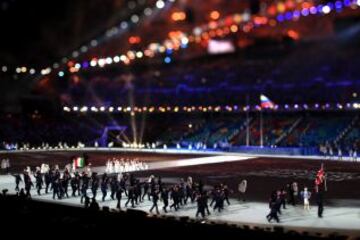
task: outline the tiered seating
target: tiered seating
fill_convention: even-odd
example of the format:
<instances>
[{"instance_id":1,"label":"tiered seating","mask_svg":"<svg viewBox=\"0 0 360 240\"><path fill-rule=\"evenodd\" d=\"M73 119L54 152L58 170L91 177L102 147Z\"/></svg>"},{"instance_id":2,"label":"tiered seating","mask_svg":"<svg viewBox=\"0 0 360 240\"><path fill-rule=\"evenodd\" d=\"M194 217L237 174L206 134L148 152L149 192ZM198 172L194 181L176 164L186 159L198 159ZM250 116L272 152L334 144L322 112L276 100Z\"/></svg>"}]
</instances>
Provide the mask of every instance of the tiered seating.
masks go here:
<instances>
[{"instance_id":1,"label":"tiered seating","mask_svg":"<svg viewBox=\"0 0 360 240\"><path fill-rule=\"evenodd\" d=\"M312 118L306 119L309 123L308 127L303 133L300 137L299 141L302 146L317 146L322 143L326 142L330 142L334 141L338 134L351 122L351 118L347 117L335 117L331 118Z\"/></svg>"},{"instance_id":2,"label":"tiered seating","mask_svg":"<svg viewBox=\"0 0 360 240\"><path fill-rule=\"evenodd\" d=\"M345 136L342 140L341 143L341 145L351 147L355 147L353 148L359 149L360 147L360 121L357 121L353 127L351 129Z\"/></svg>"},{"instance_id":3,"label":"tiered seating","mask_svg":"<svg viewBox=\"0 0 360 240\"><path fill-rule=\"evenodd\" d=\"M222 141L229 142L230 138L233 137L234 133L240 128L243 123L241 120L234 120L233 122L229 122L227 125L220 128L210 136L208 143L211 145L213 145L218 142Z\"/></svg>"}]
</instances>

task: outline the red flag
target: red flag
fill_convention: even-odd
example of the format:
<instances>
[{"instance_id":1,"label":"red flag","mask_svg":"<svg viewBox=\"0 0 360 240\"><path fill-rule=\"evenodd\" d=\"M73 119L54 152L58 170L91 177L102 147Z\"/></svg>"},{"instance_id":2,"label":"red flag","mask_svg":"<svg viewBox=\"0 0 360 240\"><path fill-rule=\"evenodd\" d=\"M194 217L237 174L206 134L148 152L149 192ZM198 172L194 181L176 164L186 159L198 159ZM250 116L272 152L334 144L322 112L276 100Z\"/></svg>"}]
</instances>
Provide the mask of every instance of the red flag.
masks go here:
<instances>
[{"instance_id":1,"label":"red flag","mask_svg":"<svg viewBox=\"0 0 360 240\"><path fill-rule=\"evenodd\" d=\"M324 182L324 178L325 174L323 164L321 164L321 166L320 170L318 170L315 180L315 184L318 186Z\"/></svg>"}]
</instances>

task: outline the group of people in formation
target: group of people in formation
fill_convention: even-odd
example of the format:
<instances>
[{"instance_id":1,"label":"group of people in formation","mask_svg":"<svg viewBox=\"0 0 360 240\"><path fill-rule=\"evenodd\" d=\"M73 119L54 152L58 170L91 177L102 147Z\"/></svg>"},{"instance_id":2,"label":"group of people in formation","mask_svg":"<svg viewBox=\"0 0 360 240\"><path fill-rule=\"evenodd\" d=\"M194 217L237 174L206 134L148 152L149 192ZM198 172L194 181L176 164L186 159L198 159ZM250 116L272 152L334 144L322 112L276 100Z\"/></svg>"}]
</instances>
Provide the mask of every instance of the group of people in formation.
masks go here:
<instances>
[{"instance_id":1,"label":"group of people in formation","mask_svg":"<svg viewBox=\"0 0 360 240\"><path fill-rule=\"evenodd\" d=\"M160 176L156 178L153 174L149 178L142 181L130 173L124 173L110 174L106 173L99 175L95 172L91 172L91 168L88 165L83 172L72 171L71 164L66 165L62 172L57 164L52 168L43 163L41 167L37 167L33 173L29 166L24 170L22 179L20 174L14 174L16 186L15 189L21 197L31 197L31 189L35 187L38 195L52 193L52 199L60 199L72 197L80 197L80 201L87 208L99 209L96 199L99 189L101 192L101 197L102 201L109 200L117 200L116 208L121 209L122 205L121 202L124 196L127 197L124 206L134 208L142 203L146 199L152 202L150 212L156 211L159 215L159 201L162 202L162 209L165 214L170 210L177 211L189 203L197 203L196 217L201 216L202 218L211 214L210 207L215 211L220 212L224 209L225 205L230 205L229 197L234 192L224 184L219 184L209 188L205 189L201 180L197 182L193 181L192 177L188 177L186 180L180 179L178 183L173 185L164 184ZM286 204L297 205L301 199L304 205L304 209L310 211L310 199L313 195L306 186L301 191L296 181L288 184L284 188L273 191L270 197L269 204L270 212L266 217L269 222L273 220L280 221L278 214L282 213L281 209L286 209ZM324 176L318 174L314 192L318 208L318 216L322 218L323 206L323 200L322 195L324 183ZM247 187L247 180L242 180L237 188L241 196L239 199L245 201L245 194ZM24 181L25 188L19 189L19 184ZM71 193L68 192L71 187Z\"/></svg>"},{"instance_id":2,"label":"group of people in formation","mask_svg":"<svg viewBox=\"0 0 360 240\"><path fill-rule=\"evenodd\" d=\"M106 168L105 172L108 173L120 173L138 171L147 170L148 168L148 164L139 160L138 158L133 159L129 159L121 158L120 159L116 158L111 158L113 159L108 159L106 163Z\"/></svg>"},{"instance_id":3,"label":"group of people in formation","mask_svg":"<svg viewBox=\"0 0 360 240\"><path fill-rule=\"evenodd\" d=\"M278 189L273 191L270 196L269 200L269 204L270 212L266 217L270 223L274 218L275 221L280 222L279 215L283 214L282 213L281 209L285 210L287 204L294 206L302 202L305 211L310 211L310 200L313 195L311 191L306 186L301 190L300 190L297 182L294 182L287 184L285 188ZM322 218L323 208L323 201L322 194L323 190L319 190L318 186L315 186L314 193L318 207L318 217Z\"/></svg>"},{"instance_id":4,"label":"group of people in formation","mask_svg":"<svg viewBox=\"0 0 360 240\"><path fill-rule=\"evenodd\" d=\"M37 167L35 171L31 171L29 166L23 172L23 178L18 174L14 174L16 186L15 189L19 195L25 198L31 197L31 189L35 188L38 195L45 194L52 194L52 198L60 200L64 198L75 197L80 197L80 202L87 208L99 208L96 198L100 189L101 201L112 200L117 200L116 208L121 209L122 206L134 208L146 200L153 202L149 212L160 213L159 208L161 207L165 214L170 210L177 211L189 203L197 203L197 208L196 217L210 215L210 207L215 211L221 212L224 208L225 204L230 205L229 197L232 192L226 184L219 184L208 190L204 190L204 186L201 181L195 182L190 176L186 180L180 179L178 183L173 185L165 185L160 177L156 178L153 174L143 182L130 173L109 174L105 173L100 176L89 168L82 172L72 171L71 165L67 165L61 172L58 165L51 168L44 163L41 167ZM244 194L244 181L238 186ZM25 188L20 189L19 184L24 181ZM127 197L123 204L121 202L125 195ZM159 201L163 202L159 207ZM211 200L209 205L209 198Z\"/></svg>"},{"instance_id":5,"label":"group of people in formation","mask_svg":"<svg viewBox=\"0 0 360 240\"><path fill-rule=\"evenodd\" d=\"M342 160L346 158L347 158L351 161L356 162L358 161L357 150L357 148L355 147L350 147L345 151L339 146L332 147L334 146L332 146L328 143L327 143L323 145L320 145L319 150L321 154L326 158L324 159L335 160Z\"/></svg>"},{"instance_id":6,"label":"group of people in formation","mask_svg":"<svg viewBox=\"0 0 360 240\"><path fill-rule=\"evenodd\" d=\"M53 196L53 199L61 199L65 197L69 198L69 186L72 190L72 196L76 196L76 192L78 191L81 177L79 173L75 171L72 171L72 167L70 163L66 165L63 171L60 171L58 164L51 168L46 164L42 164L41 167L37 167L33 172L29 166L24 169L23 174L23 179L20 174L12 174L15 178L15 183L16 185L15 190L20 196L27 197L31 197L31 189L35 188L39 196L43 193L47 194L52 192ZM91 174L91 170L90 166L87 166L82 174ZM19 185L22 181L25 187L20 189Z\"/></svg>"}]
</instances>

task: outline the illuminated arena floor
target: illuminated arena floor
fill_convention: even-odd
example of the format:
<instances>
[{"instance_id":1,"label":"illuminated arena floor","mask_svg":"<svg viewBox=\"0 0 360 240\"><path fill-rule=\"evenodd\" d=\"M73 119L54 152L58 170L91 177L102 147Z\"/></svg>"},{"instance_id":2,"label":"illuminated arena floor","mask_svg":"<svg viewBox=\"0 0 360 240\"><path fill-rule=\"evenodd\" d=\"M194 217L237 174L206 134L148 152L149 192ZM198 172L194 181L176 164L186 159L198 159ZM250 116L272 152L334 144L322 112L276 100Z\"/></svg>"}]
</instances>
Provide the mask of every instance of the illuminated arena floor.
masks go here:
<instances>
[{"instance_id":1,"label":"illuminated arena floor","mask_svg":"<svg viewBox=\"0 0 360 240\"><path fill-rule=\"evenodd\" d=\"M163 182L170 184L179 182L180 177L192 176L196 179L202 178L206 184L213 184L214 179L223 181L234 182L234 187L242 177L247 176L252 186L249 192L249 200L244 202L231 198L231 206L226 206L224 211L219 213L211 211L211 215L206 217L206 221L218 221L260 227L271 227L280 225L289 230L307 231L313 234L319 232L326 233L335 232L347 234L360 235L360 202L358 196L350 197L349 192L340 192L344 185L350 186L357 192L358 176L360 165L356 163L345 162L339 163L335 161L327 163L329 173L338 169L345 169L346 177L351 176L346 182L338 181L334 173L334 178L329 187L334 189L331 204L325 204L324 219L317 218L317 208L313 205L309 212L303 210L301 204L295 207L289 206L280 217L281 223L268 223L265 217L269 211L266 201L271 189L265 184L283 184L285 180L270 175L274 172L283 171L282 174L286 175L288 168L292 167L291 171L313 168L319 166L319 161L307 160L298 160L292 157L284 158L270 158L266 159L255 156L229 153L221 155L189 156L183 159L175 158L171 160L163 159L159 161L153 160L148 162L149 166L149 171L134 173L144 181L151 174L163 176ZM52 200L52 194L39 196L32 190L33 199L81 206L79 197L60 200ZM171 211L166 215L195 217L196 203L185 206L177 212ZM10 175L1 175L0 180L0 189L8 188L10 193L14 193L14 178ZM101 206L115 207L116 203L108 198L104 203L100 201L102 192L98 191L97 199ZM151 206L151 201L146 201L135 208L148 212ZM257 192L263 190L264 195L252 197L251 191ZM105 167L99 166L93 168L93 171L104 172ZM301 172L298 172L298 181L311 181L302 178ZM161 214L165 214L161 209L162 203L158 202ZM122 207L127 200L125 196L122 201Z\"/></svg>"},{"instance_id":2,"label":"illuminated arena floor","mask_svg":"<svg viewBox=\"0 0 360 240\"><path fill-rule=\"evenodd\" d=\"M225 209L220 213L214 212L210 207L211 215L206 217L205 221L217 221L243 225L247 225L251 227L271 227L280 225L288 230L294 230L307 231L312 234L319 232L326 233L336 232L345 234L360 235L360 207L333 207L325 206L324 217L321 219L317 217L317 210L316 206L312 206L309 212L304 210L301 205L294 207L289 205L280 216L280 223L268 223L265 216L269 211L268 204L261 202L252 202L254 201L244 202L234 199L230 199L231 205L225 204ZM196 208L196 203L186 205L176 212L173 210L166 214L161 208L163 203L159 202L159 210L161 214L176 216L186 216L191 218L195 218ZM52 200L52 194L37 196L34 188L32 192L33 199L44 201L56 202L60 204L65 204L81 206L79 197L66 198L61 200ZM13 193L14 184L12 176L0 176L0 189L6 188L10 189L10 193ZM116 201L111 200L108 195L106 202L101 202L101 192L98 190L97 199L101 207L107 205L111 208L116 208ZM146 200L134 209L148 212L152 204L150 201ZM124 205L127 199L124 195L121 205L123 210L126 209ZM179 180L165 178L163 182L174 182ZM89 190L89 197L91 195Z\"/></svg>"}]
</instances>

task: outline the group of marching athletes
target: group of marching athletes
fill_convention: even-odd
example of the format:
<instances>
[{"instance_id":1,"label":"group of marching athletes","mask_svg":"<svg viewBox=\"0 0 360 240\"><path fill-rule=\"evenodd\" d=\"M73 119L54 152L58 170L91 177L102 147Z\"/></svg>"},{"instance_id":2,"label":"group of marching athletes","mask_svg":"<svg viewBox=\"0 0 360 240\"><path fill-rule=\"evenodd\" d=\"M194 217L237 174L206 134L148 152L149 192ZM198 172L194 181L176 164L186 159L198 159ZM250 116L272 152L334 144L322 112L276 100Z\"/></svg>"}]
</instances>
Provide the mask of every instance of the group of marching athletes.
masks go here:
<instances>
[{"instance_id":1,"label":"group of marching athletes","mask_svg":"<svg viewBox=\"0 0 360 240\"><path fill-rule=\"evenodd\" d=\"M31 188L35 187L38 195L52 193L53 199L61 199L70 197L68 191L71 186L71 197L80 197L80 201L87 208L99 208L96 198L100 188L102 201L111 200L117 200L116 208L121 209L121 201L124 195L128 198L123 206L135 208L144 202L145 198L153 203L149 212L155 211L159 215L159 200L163 203L161 207L164 213L172 210L177 211L190 202L197 203L196 217L201 216L202 218L211 214L209 208L212 207L214 211L220 212L224 209L225 204L230 205L229 197L234 192L229 189L227 185L221 184L205 189L201 180L197 182L190 177L185 180L181 178L178 183L171 185L164 183L160 176L156 177L152 175L144 181L129 173L109 174L105 173L101 175L91 172L91 168L87 167L82 173L72 171L68 164L62 172L57 165L52 168L44 164L33 172L29 167L23 171L23 179L20 174L14 174L16 186L14 190L18 191L20 196L31 197ZM272 192L269 202L270 213L266 217L269 222L273 219L279 222L278 214L281 214L281 207L286 210L286 203L296 205L299 199L303 199L304 203L304 209L309 211L310 207L309 201L312 193L305 187L303 191L300 191L297 182L288 183L286 187ZM323 208L323 194L326 189L325 173L322 165L316 176L314 191L318 208L318 216L322 218ZM248 182L244 179L239 185L239 191L242 195L243 201ZM23 180L25 188L19 189L19 185ZM35 178L35 184L31 180Z\"/></svg>"},{"instance_id":2,"label":"group of marching athletes","mask_svg":"<svg viewBox=\"0 0 360 240\"><path fill-rule=\"evenodd\" d=\"M327 191L326 178L325 172L322 163L320 170L317 172L314 184L313 193L305 186L301 192L297 182L293 182L286 185L287 187L276 190L272 192L269 200L269 204L270 212L266 217L269 223L273 219L280 223L279 215L283 214L282 213L281 208L286 210L286 204L290 204L296 206L300 199L303 201L304 210L309 212L310 208L310 199L314 194L318 209L317 213L319 218L323 218L324 204L324 193Z\"/></svg>"},{"instance_id":3,"label":"group of marching athletes","mask_svg":"<svg viewBox=\"0 0 360 240\"><path fill-rule=\"evenodd\" d=\"M171 185L164 183L160 176L156 177L152 175L143 182L130 173L110 174L105 173L100 175L94 172L92 173L90 168L80 173L72 170L71 166L66 166L64 170L60 171L58 165L51 168L47 165L43 165L32 172L29 167L23 171L23 179L20 174L14 174L16 186L15 189L20 196L31 197L31 189L35 188L38 195L47 194L52 194L52 198L60 200L64 198L76 197L80 197L80 202L87 208L92 206L99 207L95 199L100 189L102 196L102 201L113 200L117 201L116 208L120 209L122 206L121 201L124 195L128 198L123 206L135 208L146 200L153 202L149 212L155 211L159 215L159 201L162 202L162 209L164 213L172 210L177 211L189 203L197 203L197 208L196 217L210 215L209 206L215 211L221 212L224 208L225 204L230 205L229 197L233 191L223 184L219 184L205 191L202 181L195 182L190 176L186 180L180 179L178 183ZM25 188L19 188L20 182L24 182ZM69 195L69 187L73 191ZM208 203L210 197L211 199L210 205Z\"/></svg>"},{"instance_id":4,"label":"group of marching athletes","mask_svg":"<svg viewBox=\"0 0 360 240\"><path fill-rule=\"evenodd\" d=\"M44 193L47 194L51 191L53 195L53 199L61 199L65 197L69 199L69 186L72 190L71 196L76 196L76 194L79 190L80 183L82 178L78 172L71 172L71 165L66 165L65 169L61 172L57 164L52 168L45 164L44 163L41 167L37 167L33 173L29 166L23 172L23 179L21 178L21 174L14 174L16 186L15 189L20 195L24 195L26 197L31 197L31 188L35 186L38 196ZM24 181L25 188L20 189L19 184ZM83 173L84 174L89 171L88 167Z\"/></svg>"}]
</instances>

